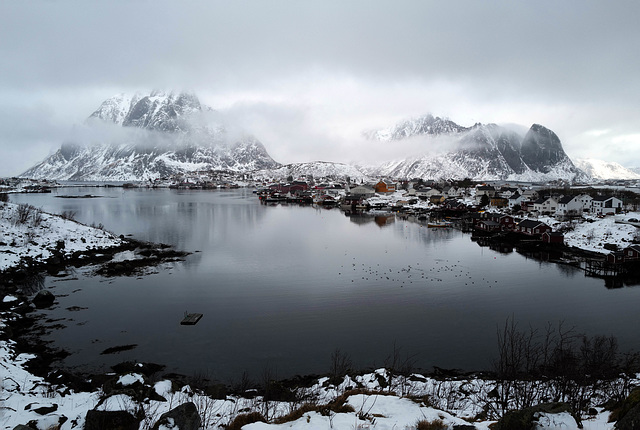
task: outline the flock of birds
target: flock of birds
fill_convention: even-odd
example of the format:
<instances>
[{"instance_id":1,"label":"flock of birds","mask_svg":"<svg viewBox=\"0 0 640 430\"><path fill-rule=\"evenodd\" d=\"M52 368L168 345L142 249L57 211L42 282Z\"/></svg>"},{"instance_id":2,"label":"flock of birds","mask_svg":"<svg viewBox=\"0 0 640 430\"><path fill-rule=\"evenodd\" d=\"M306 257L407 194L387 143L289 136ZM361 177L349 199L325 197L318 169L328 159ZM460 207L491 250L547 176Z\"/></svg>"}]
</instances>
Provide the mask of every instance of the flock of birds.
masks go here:
<instances>
[{"instance_id":1,"label":"flock of birds","mask_svg":"<svg viewBox=\"0 0 640 430\"><path fill-rule=\"evenodd\" d=\"M350 277L352 283L364 281L370 281L384 283L391 283L401 287L408 284L421 283L429 283L454 282L468 286L475 285L486 285L491 286L497 284L498 280L474 277L469 267L462 265L460 260L453 261L442 259L436 259L428 264L418 262L400 267L391 268L379 263L372 265L359 262L356 257L352 257L352 262L340 266L338 275Z\"/></svg>"}]
</instances>

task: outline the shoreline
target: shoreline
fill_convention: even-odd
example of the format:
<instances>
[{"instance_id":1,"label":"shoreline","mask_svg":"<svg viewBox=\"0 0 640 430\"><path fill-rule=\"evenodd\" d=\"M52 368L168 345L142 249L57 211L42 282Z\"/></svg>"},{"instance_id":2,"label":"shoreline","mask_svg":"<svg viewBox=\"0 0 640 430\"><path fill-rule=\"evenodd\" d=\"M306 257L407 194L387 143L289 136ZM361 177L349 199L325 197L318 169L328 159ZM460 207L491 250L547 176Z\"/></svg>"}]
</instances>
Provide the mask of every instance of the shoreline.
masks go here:
<instances>
[{"instance_id":1,"label":"shoreline","mask_svg":"<svg viewBox=\"0 0 640 430\"><path fill-rule=\"evenodd\" d=\"M93 274L107 277L144 275L146 269L170 262L181 261L191 253L172 249L170 245L145 242L134 239L120 237L121 245L106 248L77 251L69 256L55 255L50 259L38 262L33 261L15 266L0 273L0 296L5 297L5 302L0 303L3 316L2 321L5 325L0 332L0 340L15 341L15 354L36 354L38 358L27 361L24 367L35 375L49 379L48 372L52 370L53 363L67 356L69 352L48 344L40 338L38 331L45 329L37 323L43 317L31 315L35 309L50 307L55 299L52 294L50 303L36 304L35 300L38 291L49 291L41 288L45 276L60 276L70 269L91 267ZM139 257L130 260L114 261L113 257L121 253L130 253ZM66 369L61 372L68 374L72 380L78 378ZM7 296L12 299L6 301Z\"/></svg>"}]
</instances>

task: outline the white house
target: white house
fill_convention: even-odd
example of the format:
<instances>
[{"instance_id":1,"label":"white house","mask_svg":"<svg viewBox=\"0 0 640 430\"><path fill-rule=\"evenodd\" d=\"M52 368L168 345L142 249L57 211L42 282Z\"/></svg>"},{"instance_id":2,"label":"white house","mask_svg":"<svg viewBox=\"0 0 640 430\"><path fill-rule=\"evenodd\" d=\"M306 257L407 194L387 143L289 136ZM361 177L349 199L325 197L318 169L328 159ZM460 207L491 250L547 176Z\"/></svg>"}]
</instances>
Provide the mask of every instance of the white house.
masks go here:
<instances>
[{"instance_id":1,"label":"white house","mask_svg":"<svg viewBox=\"0 0 640 430\"><path fill-rule=\"evenodd\" d=\"M449 197L460 197L464 195L466 191L466 189L462 187L457 187L453 186L447 191L446 195Z\"/></svg>"},{"instance_id":2,"label":"white house","mask_svg":"<svg viewBox=\"0 0 640 430\"><path fill-rule=\"evenodd\" d=\"M582 211L583 206L581 202L577 198L577 196L567 195L569 196L564 196L558 200L558 203L556 211L556 216L579 215Z\"/></svg>"},{"instance_id":3,"label":"white house","mask_svg":"<svg viewBox=\"0 0 640 430\"><path fill-rule=\"evenodd\" d=\"M437 195L441 195L442 193L441 191L435 188L425 187L427 188L424 188L416 189L415 195L418 197L429 198L432 196Z\"/></svg>"},{"instance_id":4,"label":"white house","mask_svg":"<svg viewBox=\"0 0 640 430\"><path fill-rule=\"evenodd\" d=\"M557 209L558 205L558 201L554 197L550 197L546 198L543 197L535 201L533 206L533 210L541 214L548 214L555 213Z\"/></svg>"},{"instance_id":5,"label":"white house","mask_svg":"<svg viewBox=\"0 0 640 430\"><path fill-rule=\"evenodd\" d=\"M352 188L351 187L349 191L351 195L362 196L363 196L367 197L375 195L375 191L372 186L368 185L359 185L357 186Z\"/></svg>"},{"instance_id":6,"label":"white house","mask_svg":"<svg viewBox=\"0 0 640 430\"><path fill-rule=\"evenodd\" d=\"M591 206L591 203L593 199L590 195L586 194L582 194L576 197L578 201L582 204L583 212L588 211Z\"/></svg>"},{"instance_id":7,"label":"white house","mask_svg":"<svg viewBox=\"0 0 640 430\"><path fill-rule=\"evenodd\" d=\"M586 209L590 209L592 199L589 195L583 194L582 195L566 196L562 197L558 202L558 207L556 211L556 215L560 216L575 215L579 215Z\"/></svg>"},{"instance_id":8,"label":"white house","mask_svg":"<svg viewBox=\"0 0 640 430\"><path fill-rule=\"evenodd\" d=\"M511 195L508 199L508 206L511 210L515 206L520 205L524 198L520 193L516 192L515 194Z\"/></svg>"},{"instance_id":9,"label":"white house","mask_svg":"<svg viewBox=\"0 0 640 430\"><path fill-rule=\"evenodd\" d=\"M528 190L524 190L521 194L524 198L524 200L537 200L538 198L538 192L532 189L526 189Z\"/></svg>"},{"instance_id":10,"label":"white house","mask_svg":"<svg viewBox=\"0 0 640 430\"><path fill-rule=\"evenodd\" d=\"M622 201L616 197L598 196L591 201L591 208L590 212L593 214L603 214L616 213L622 211Z\"/></svg>"}]
</instances>

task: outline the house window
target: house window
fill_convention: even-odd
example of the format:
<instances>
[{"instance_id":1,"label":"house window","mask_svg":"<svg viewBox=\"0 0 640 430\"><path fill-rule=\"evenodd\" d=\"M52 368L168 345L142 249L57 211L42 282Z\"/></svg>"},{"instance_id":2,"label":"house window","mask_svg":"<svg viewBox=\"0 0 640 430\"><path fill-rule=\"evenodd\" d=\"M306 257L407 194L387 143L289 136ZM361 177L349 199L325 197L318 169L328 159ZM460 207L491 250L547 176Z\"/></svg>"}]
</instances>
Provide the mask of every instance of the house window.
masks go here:
<instances>
[{"instance_id":1,"label":"house window","mask_svg":"<svg viewBox=\"0 0 640 430\"><path fill-rule=\"evenodd\" d=\"M633 256L633 251L631 250L628 251L628 256Z\"/></svg>"}]
</instances>

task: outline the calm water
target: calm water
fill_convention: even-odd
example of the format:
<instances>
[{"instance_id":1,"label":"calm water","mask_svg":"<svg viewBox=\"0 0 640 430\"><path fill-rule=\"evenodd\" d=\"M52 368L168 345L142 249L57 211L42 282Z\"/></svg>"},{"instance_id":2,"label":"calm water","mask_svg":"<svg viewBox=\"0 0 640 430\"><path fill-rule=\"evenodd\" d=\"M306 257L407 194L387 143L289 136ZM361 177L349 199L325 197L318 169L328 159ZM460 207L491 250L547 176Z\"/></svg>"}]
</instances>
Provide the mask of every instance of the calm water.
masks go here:
<instances>
[{"instance_id":1,"label":"calm water","mask_svg":"<svg viewBox=\"0 0 640 430\"><path fill-rule=\"evenodd\" d=\"M350 218L337 209L326 210L310 207L261 205L249 190L211 191L142 190L66 188L58 194L98 194L104 197L92 199L62 199L53 194L11 195L12 202L28 202L50 212L73 211L80 222L101 224L117 234L131 234L138 239L172 244L180 250L195 251L185 262L172 264L148 276L106 279L75 273L76 280L47 278L46 284L59 298L55 308L45 313L66 326L49 334L56 344L73 353L63 364L83 370L96 370L124 360L151 361L167 365L167 370L188 374L205 374L223 381L235 380L245 371L257 378L267 366L280 377L328 372L331 352L337 348L351 356L356 367L381 366L396 344L404 356L414 356L417 367L429 369L433 366L474 370L489 368L496 349L496 327L513 315L523 328L561 321L587 334L616 335L623 349L640 350L637 328L640 288L605 289L603 281L584 277L582 272L565 267L534 261L516 253L502 254L470 242L470 236L455 230L428 229L418 224L393 218ZM204 313L204 317L195 327L178 325L185 311ZM99 355L105 348L136 343L138 348L113 355Z\"/></svg>"}]
</instances>

